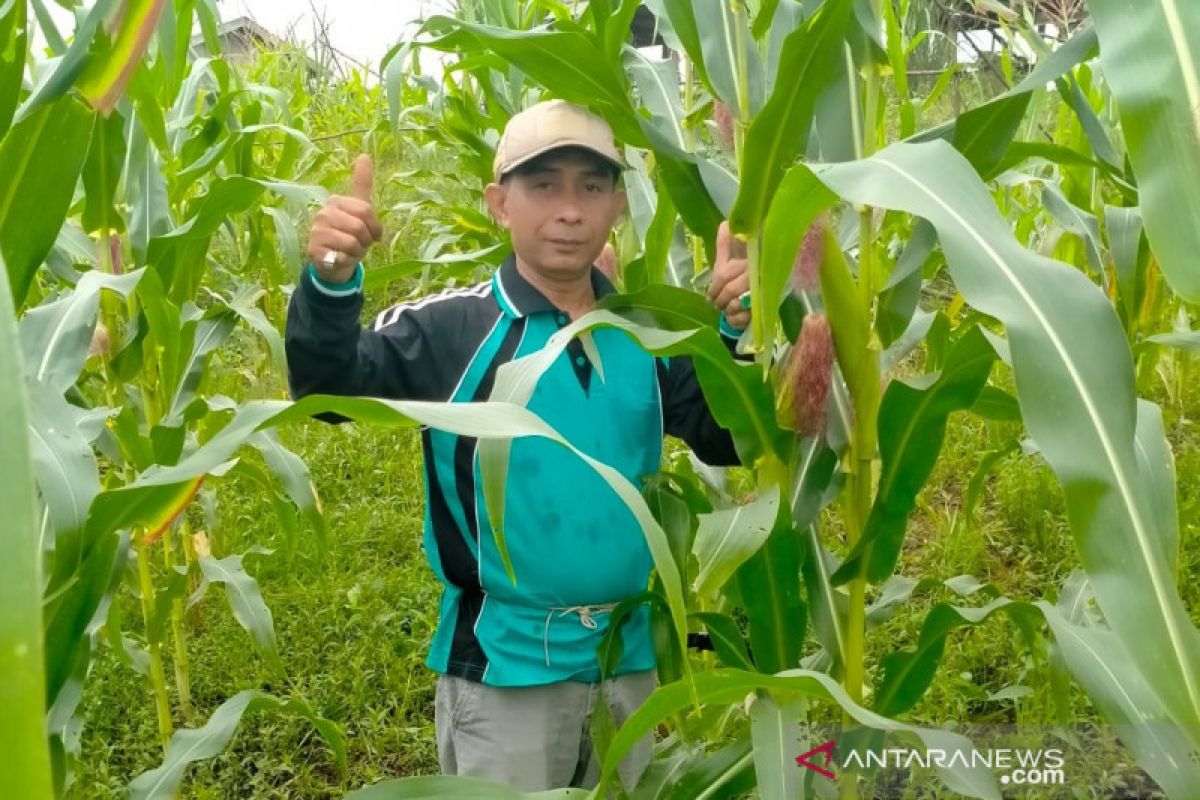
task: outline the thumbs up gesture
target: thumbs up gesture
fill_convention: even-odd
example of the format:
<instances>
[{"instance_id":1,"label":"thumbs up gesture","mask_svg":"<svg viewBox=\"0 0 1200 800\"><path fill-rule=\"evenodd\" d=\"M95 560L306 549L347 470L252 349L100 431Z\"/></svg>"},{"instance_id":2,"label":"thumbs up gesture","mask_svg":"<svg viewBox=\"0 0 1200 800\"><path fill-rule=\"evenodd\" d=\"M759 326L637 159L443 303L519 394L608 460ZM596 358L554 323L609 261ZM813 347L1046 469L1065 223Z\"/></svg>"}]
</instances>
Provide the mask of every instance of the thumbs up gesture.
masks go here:
<instances>
[{"instance_id":1,"label":"thumbs up gesture","mask_svg":"<svg viewBox=\"0 0 1200 800\"><path fill-rule=\"evenodd\" d=\"M332 195L315 217L310 232L307 250L308 259L316 268L321 279L333 283L342 283L351 279L357 266L371 246L382 238L383 230L372 203L374 169L371 158L364 154L357 158L354 164L350 196Z\"/></svg>"},{"instance_id":2,"label":"thumbs up gesture","mask_svg":"<svg viewBox=\"0 0 1200 800\"><path fill-rule=\"evenodd\" d=\"M718 229L716 244L716 254L711 282L708 291L709 299L717 308L725 313L727 320L732 327L742 330L748 326L751 320L751 310L743 298L748 299L749 283L748 261L745 244L732 234L727 221L722 221Z\"/></svg>"}]
</instances>

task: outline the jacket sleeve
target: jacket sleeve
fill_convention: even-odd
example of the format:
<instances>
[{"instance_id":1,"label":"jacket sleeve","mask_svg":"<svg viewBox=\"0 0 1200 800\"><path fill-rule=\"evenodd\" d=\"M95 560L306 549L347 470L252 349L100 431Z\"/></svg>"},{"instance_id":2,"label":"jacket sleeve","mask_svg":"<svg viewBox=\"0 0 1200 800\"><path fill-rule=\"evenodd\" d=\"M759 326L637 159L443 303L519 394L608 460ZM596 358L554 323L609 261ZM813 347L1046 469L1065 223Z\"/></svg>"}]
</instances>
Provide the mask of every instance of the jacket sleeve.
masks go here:
<instances>
[{"instance_id":1,"label":"jacket sleeve","mask_svg":"<svg viewBox=\"0 0 1200 800\"><path fill-rule=\"evenodd\" d=\"M303 271L288 308L285 339L290 391L295 399L317 393L325 394L423 400L437 399L442 382L434 345L439 340L432 329L433 315L394 310L382 314L373 329L364 328L360 321L363 305L361 266L352 282L335 288L319 282L309 268Z\"/></svg>"},{"instance_id":2,"label":"jacket sleeve","mask_svg":"<svg viewBox=\"0 0 1200 800\"><path fill-rule=\"evenodd\" d=\"M717 423L704 396L691 358L686 356L671 356L664 367L660 361L660 385L662 389L664 426L665 433L684 440L702 462L711 466L733 466L741 464L731 433ZM733 354L740 334L726 325L722 315L721 337Z\"/></svg>"}]
</instances>

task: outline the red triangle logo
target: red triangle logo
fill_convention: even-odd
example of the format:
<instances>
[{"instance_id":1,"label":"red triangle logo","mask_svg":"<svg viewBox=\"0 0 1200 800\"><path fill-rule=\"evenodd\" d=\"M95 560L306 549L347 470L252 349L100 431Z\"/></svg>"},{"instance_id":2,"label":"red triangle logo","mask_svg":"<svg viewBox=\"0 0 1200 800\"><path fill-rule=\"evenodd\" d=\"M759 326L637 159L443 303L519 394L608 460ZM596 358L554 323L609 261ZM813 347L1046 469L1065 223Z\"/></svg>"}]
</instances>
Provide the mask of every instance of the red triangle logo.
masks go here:
<instances>
[{"instance_id":1,"label":"red triangle logo","mask_svg":"<svg viewBox=\"0 0 1200 800\"><path fill-rule=\"evenodd\" d=\"M833 748L836 742L835 740L831 740L814 749L800 755L796 757L796 761L799 766L803 766L820 774L831 780L835 780L835 774L833 771L825 768L833 761ZM825 753L824 765L816 764L808 759L820 753Z\"/></svg>"}]
</instances>

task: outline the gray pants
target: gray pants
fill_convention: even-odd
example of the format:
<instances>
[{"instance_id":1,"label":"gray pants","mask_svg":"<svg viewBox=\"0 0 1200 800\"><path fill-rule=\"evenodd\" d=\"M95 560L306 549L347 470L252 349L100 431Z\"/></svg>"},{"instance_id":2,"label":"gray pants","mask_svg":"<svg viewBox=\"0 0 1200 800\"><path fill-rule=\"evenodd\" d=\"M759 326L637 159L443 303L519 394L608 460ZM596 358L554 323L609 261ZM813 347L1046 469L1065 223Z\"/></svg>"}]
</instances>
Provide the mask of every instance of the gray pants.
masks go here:
<instances>
[{"instance_id":1,"label":"gray pants","mask_svg":"<svg viewBox=\"0 0 1200 800\"><path fill-rule=\"evenodd\" d=\"M657 685L654 670L620 676L597 684L566 681L542 686L520 687L494 687L447 675L440 676L436 689L435 718L440 766L443 774L482 777L528 792L570 787L593 788L599 780L599 766L589 736L589 719L599 696L603 697L618 727L636 710ZM650 762L652 741L649 734L623 759L618 771L623 784L630 790Z\"/></svg>"}]
</instances>

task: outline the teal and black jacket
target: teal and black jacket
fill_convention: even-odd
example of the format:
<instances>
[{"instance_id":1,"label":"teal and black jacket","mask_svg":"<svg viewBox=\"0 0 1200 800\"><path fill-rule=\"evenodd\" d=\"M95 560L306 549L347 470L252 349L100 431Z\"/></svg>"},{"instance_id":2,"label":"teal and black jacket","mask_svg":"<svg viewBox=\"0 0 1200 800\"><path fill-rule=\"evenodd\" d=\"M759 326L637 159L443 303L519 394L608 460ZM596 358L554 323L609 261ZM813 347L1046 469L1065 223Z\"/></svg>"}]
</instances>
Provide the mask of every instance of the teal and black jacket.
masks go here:
<instances>
[{"instance_id":1,"label":"teal and black jacket","mask_svg":"<svg viewBox=\"0 0 1200 800\"><path fill-rule=\"evenodd\" d=\"M484 505L475 439L426 428L422 430L426 492L424 545L430 565L444 586L439 623L426 663L436 671L498 686L536 685L565 680L598 681L597 646L607 627L611 605L646 589L652 561L642 533L631 512L604 481L575 454L543 438L514 439L506 492L506 543L518 582L513 586L502 566ZM371 328L362 327L362 269L349 284L331 287L306 270L290 302L285 336L290 384L294 397L317 393L453 402L486 401L499 365L539 350L570 319L523 278L510 257L488 282L396 305L379 314ZM714 466L739 463L731 435L713 420L688 357L654 358L621 330L593 330L607 379L602 382L575 339L539 381L528 407L582 451L615 468L636 485L659 469L664 433L683 438L701 460ZM623 627L623 655L617 674L651 669L655 666L647 608L642 606ZM603 274L593 268L592 281L597 298L615 291Z\"/></svg>"}]
</instances>

